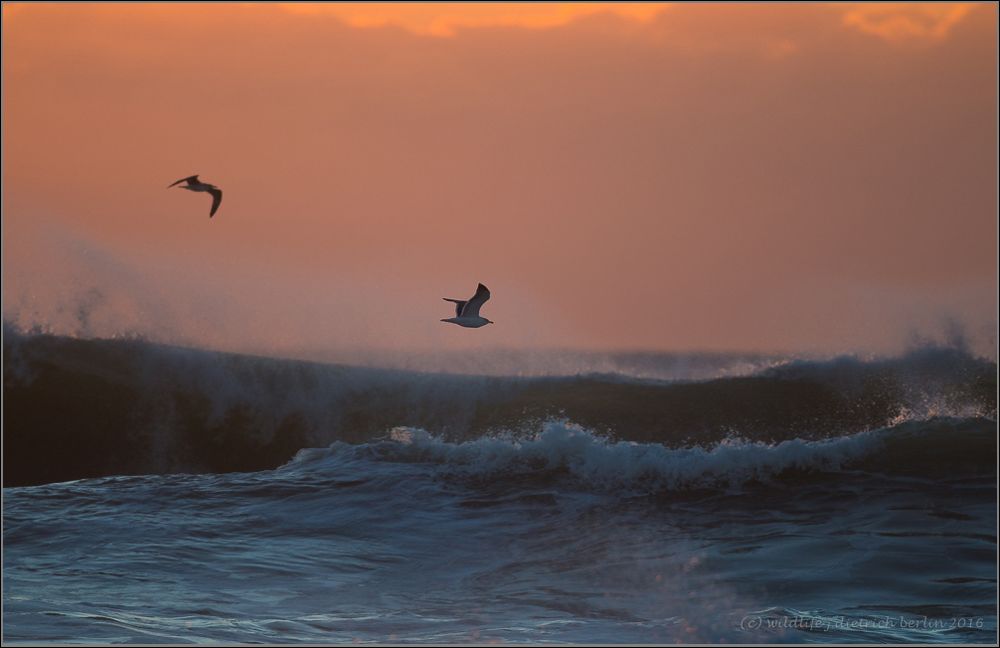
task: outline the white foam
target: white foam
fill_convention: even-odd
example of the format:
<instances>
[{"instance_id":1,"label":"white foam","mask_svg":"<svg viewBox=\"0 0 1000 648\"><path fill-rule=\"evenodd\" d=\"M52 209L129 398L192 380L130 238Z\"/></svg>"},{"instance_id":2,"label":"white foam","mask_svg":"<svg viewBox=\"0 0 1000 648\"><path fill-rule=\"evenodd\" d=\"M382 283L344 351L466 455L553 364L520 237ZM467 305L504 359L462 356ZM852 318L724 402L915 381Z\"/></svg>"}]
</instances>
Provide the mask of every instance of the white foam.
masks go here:
<instances>
[{"instance_id":1,"label":"white foam","mask_svg":"<svg viewBox=\"0 0 1000 648\"><path fill-rule=\"evenodd\" d=\"M331 462L364 456L384 461L432 463L448 473L502 478L548 471L563 471L593 489L654 491L713 486L733 486L754 480L765 480L786 470L832 470L878 449L883 441L876 431L815 441L798 439L772 444L730 438L709 447L698 446L673 449L654 443L614 442L600 437L580 426L562 420L545 423L542 432L530 439L493 437L458 443L445 441L421 429L397 428L391 431L388 441L379 442L376 453L371 443L358 447L337 442L324 451L301 451L291 463L301 467L306 463Z\"/></svg>"}]
</instances>

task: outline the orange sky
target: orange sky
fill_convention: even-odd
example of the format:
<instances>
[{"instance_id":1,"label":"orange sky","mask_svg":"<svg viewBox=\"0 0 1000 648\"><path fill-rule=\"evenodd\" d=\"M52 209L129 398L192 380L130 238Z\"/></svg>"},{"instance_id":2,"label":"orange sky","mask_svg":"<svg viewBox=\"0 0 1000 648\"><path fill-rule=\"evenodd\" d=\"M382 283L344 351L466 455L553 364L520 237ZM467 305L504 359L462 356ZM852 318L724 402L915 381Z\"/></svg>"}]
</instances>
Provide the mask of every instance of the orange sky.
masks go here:
<instances>
[{"instance_id":1,"label":"orange sky","mask_svg":"<svg viewBox=\"0 0 1000 648\"><path fill-rule=\"evenodd\" d=\"M480 346L838 351L895 349L915 333L932 334L948 321L957 322L995 356L997 293L997 9L995 3L931 5L483 4L195 5L3 4L3 310L5 319L93 335L129 332L212 347L269 350L354 347L474 348ZM469 331L437 322L451 313L441 298L469 296L482 280L495 294L483 313L498 324ZM226 196L216 218L208 220L209 197L165 187L192 172L222 187Z\"/></svg>"}]
</instances>

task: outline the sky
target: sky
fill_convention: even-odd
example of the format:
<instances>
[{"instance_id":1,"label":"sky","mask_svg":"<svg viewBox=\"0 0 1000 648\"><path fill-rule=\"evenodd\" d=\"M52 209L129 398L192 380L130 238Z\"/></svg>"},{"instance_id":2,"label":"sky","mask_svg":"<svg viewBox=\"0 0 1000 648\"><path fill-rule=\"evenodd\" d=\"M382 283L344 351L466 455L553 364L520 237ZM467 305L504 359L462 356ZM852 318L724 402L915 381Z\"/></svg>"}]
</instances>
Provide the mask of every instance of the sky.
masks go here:
<instances>
[{"instance_id":1,"label":"sky","mask_svg":"<svg viewBox=\"0 0 1000 648\"><path fill-rule=\"evenodd\" d=\"M211 348L275 353L338 348L417 349L544 348L890 353L917 340L961 332L982 353L997 356L997 4L391 4L14 4L3 4L3 317L20 326L84 336L134 335ZM482 314L497 323L474 331L439 322L453 313L442 297L468 298L482 281L493 293ZM193 173L223 189L225 199L209 220L210 197L166 186Z\"/></svg>"}]
</instances>

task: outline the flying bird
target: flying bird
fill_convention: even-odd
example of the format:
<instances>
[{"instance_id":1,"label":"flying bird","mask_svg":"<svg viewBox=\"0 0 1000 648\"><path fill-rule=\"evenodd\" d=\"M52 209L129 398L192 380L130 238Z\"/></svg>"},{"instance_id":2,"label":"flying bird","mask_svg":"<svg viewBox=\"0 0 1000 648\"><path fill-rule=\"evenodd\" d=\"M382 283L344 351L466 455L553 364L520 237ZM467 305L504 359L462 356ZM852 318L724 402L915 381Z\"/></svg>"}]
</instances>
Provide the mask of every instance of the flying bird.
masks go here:
<instances>
[{"instance_id":1,"label":"flying bird","mask_svg":"<svg viewBox=\"0 0 1000 648\"><path fill-rule=\"evenodd\" d=\"M198 179L198 175L194 175L189 177L180 179L168 186L170 188L183 182L187 182L180 188L198 192L207 192L211 194L213 198L210 214L210 218L215 214L221 203L222 197L222 191L214 185L202 182Z\"/></svg>"},{"instance_id":2,"label":"flying bird","mask_svg":"<svg viewBox=\"0 0 1000 648\"><path fill-rule=\"evenodd\" d=\"M468 328L478 328L494 322L480 316L479 312L483 304L490 299L490 292L486 286L479 282L477 290L474 296L467 300L460 300L448 298L442 298L446 301L452 302L456 304L456 317L440 320L443 322L453 323Z\"/></svg>"}]
</instances>

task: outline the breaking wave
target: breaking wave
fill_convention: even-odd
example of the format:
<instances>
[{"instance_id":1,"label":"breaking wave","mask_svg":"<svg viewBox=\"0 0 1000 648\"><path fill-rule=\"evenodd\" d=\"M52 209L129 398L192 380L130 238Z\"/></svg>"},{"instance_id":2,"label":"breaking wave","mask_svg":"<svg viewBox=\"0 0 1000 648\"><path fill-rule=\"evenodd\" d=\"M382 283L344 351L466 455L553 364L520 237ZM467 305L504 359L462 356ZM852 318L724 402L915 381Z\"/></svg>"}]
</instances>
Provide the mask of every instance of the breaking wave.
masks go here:
<instances>
[{"instance_id":1,"label":"breaking wave","mask_svg":"<svg viewBox=\"0 0 1000 648\"><path fill-rule=\"evenodd\" d=\"M996 426L987 420L936 419L818 440L791 439L775 443L732 438L709 445L677 448L602 438L581 427L567 422L547 422L539 434L525 439L490 437L451 443L420 429L402 428L393 429L386 439L363 444L336 442L327 448L303 449L281 471L338 474L345 464L360 462L430 464L443 476L495 483L501 479L523 486L525 480L568 479L581 489L636 495L706 488L733 487L787 477L795 478L850 469L886 474L930 477L958 472L965 477L989 474L995 470Z\"/></svg>"},{"instance_id":2,"label":"breaking wave","mask_svg":"<svg viewBox=\"0 0 1000 648\"><path fill-rule=\"evenodd\" d=\"M491 452L541 461L550 452L571 447L588 451L573 461L563 454L567 471L594 465L595 457L632 457L624 471L684 482L684 474L665 468L672 463L703 474L732 474L737 467L715 470L733 457L758 457L763 472L800 462L846 460L877 443L891 443L907 430L907 422L935 422L946 427L920 442L950 448L940 435L954 434L966 424L996 426L996 364L954 348L926 347L895 358L865 360L849 357L781 364L750 375L684 382L647 380L619 374L517 377L442 374L305 362L167 346L135 339L99 340L28 334L4 326L4 481L5 487L120 474L248 471L277 468L306 448L379 443L389 430L407 428L414 436L412 447L460 456Z\"/></svg>"}]
</instances>

